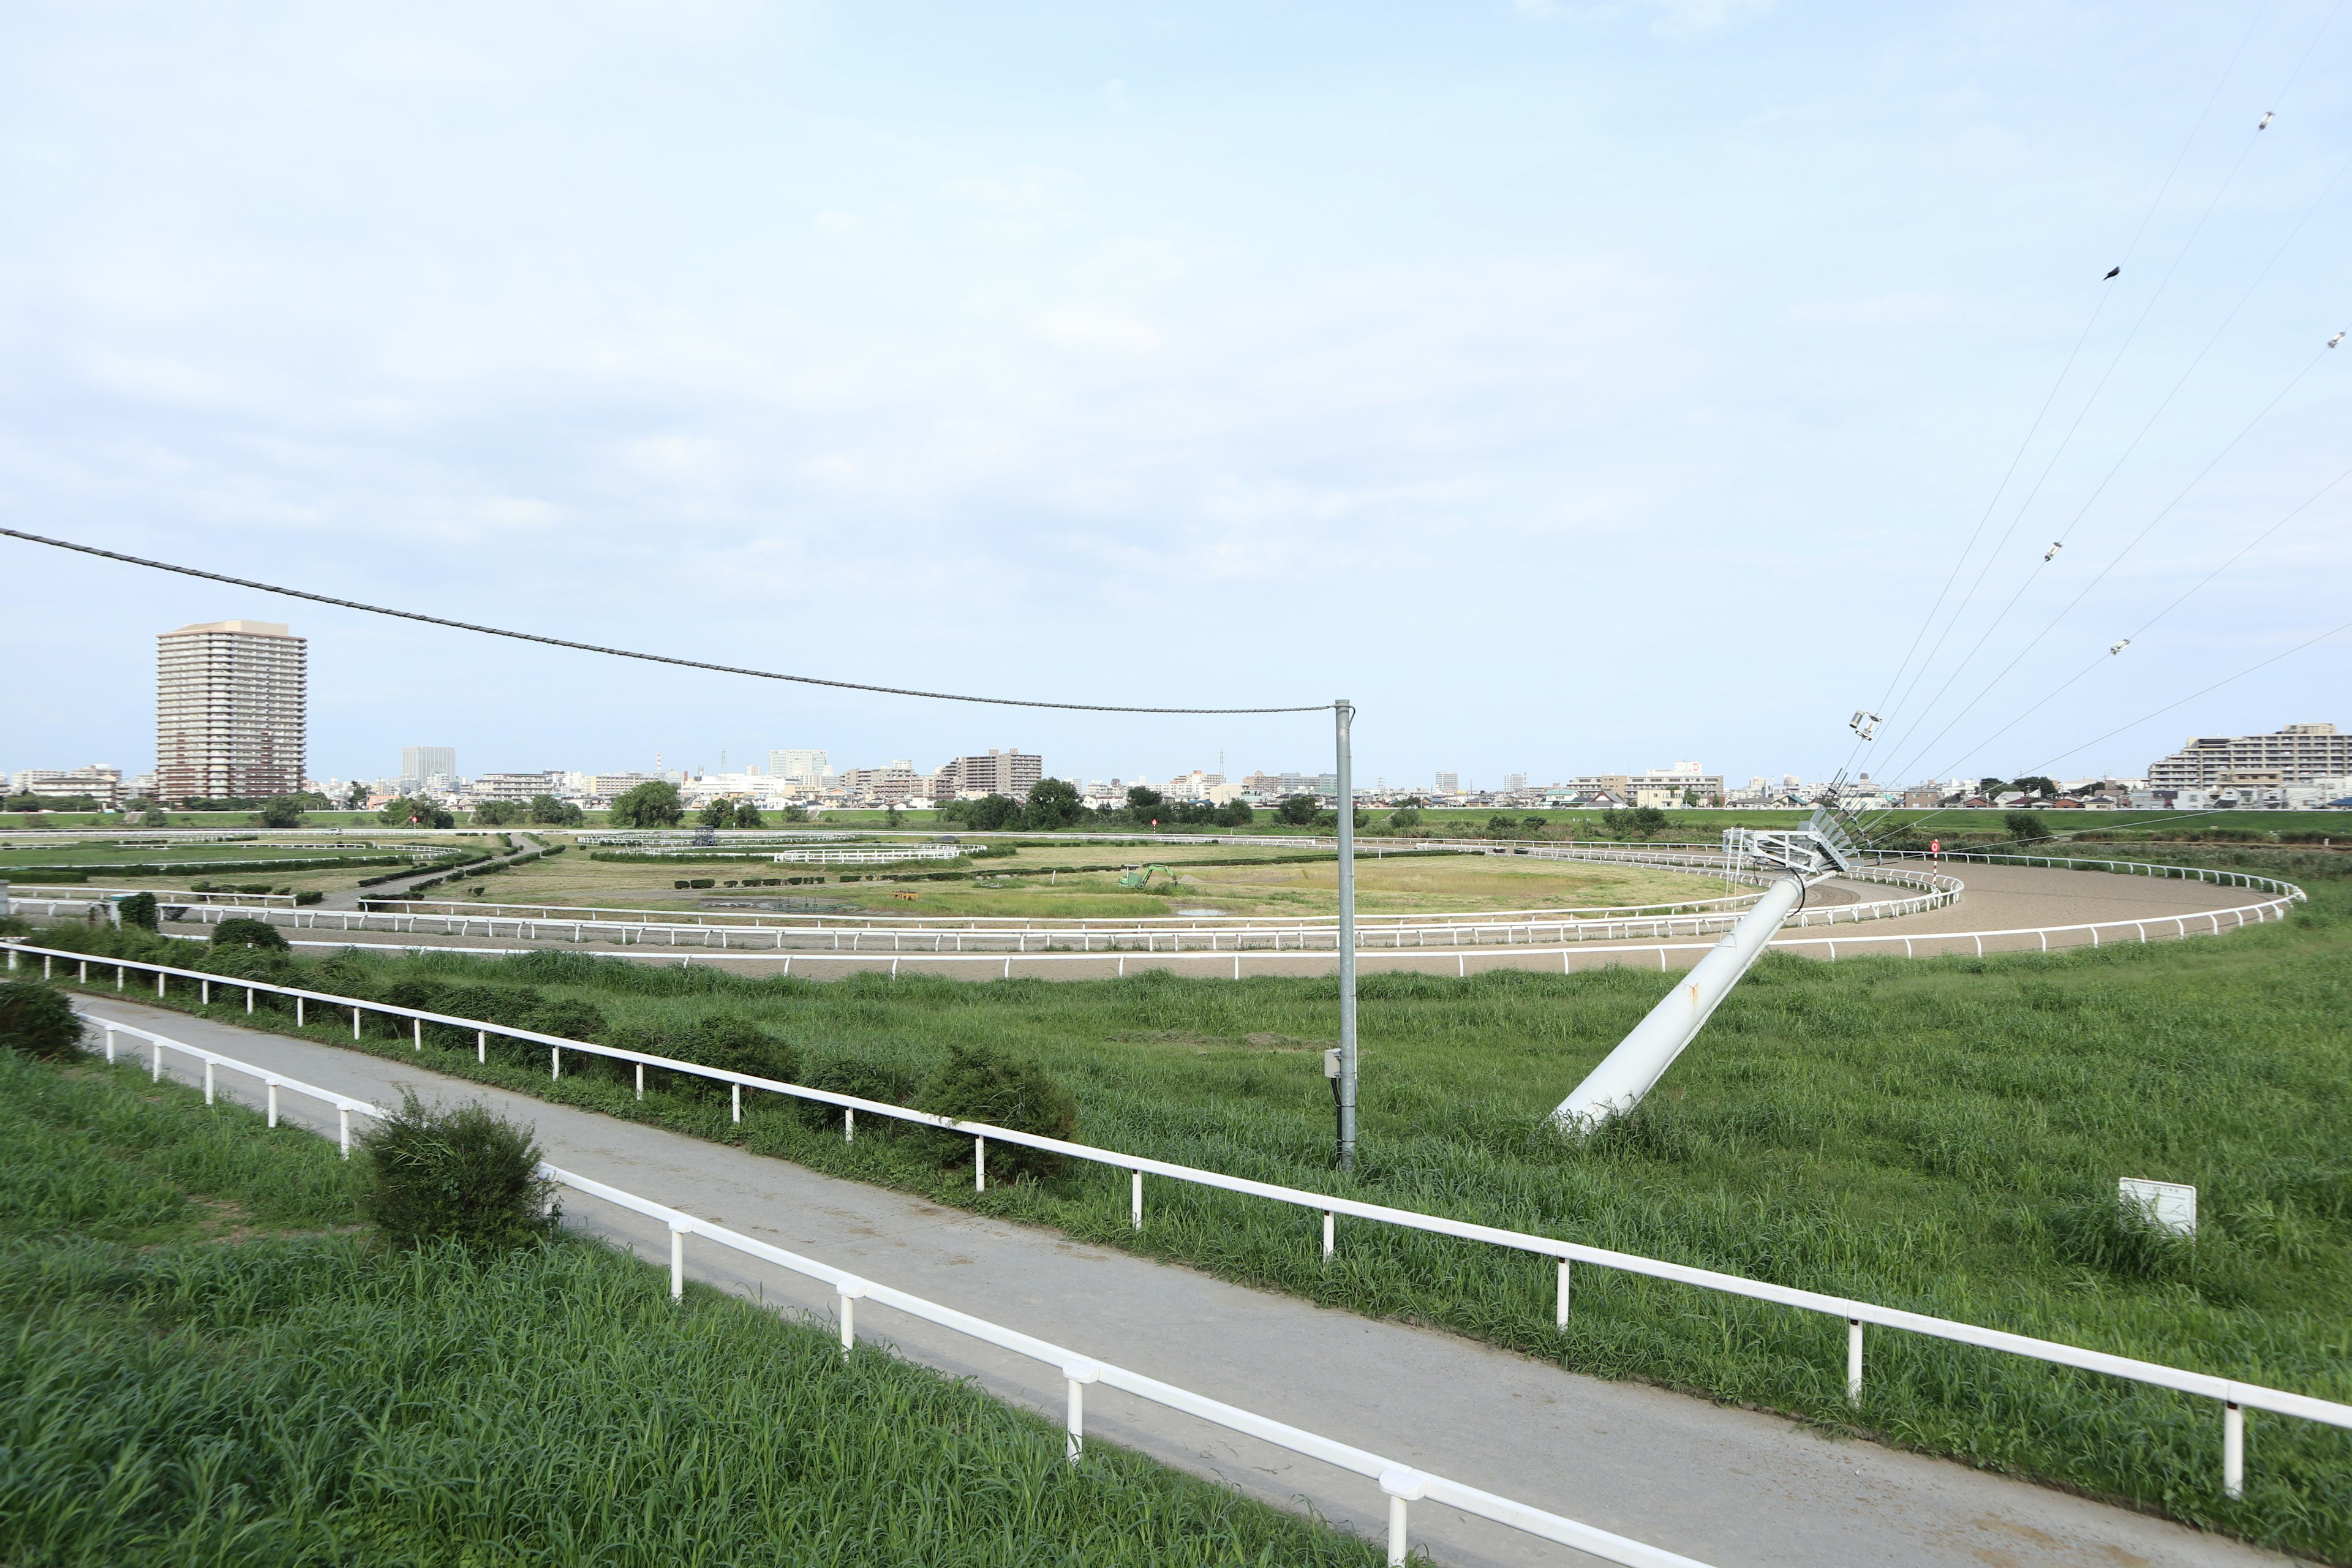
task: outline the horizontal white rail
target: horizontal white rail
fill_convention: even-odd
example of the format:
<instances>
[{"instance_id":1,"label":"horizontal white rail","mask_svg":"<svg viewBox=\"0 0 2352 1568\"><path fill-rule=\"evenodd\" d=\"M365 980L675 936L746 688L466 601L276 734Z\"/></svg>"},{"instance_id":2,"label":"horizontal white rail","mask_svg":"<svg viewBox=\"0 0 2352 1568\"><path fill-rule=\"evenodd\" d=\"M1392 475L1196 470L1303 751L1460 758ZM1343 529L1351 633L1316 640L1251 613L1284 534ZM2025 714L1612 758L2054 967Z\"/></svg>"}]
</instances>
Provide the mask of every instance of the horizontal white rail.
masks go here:
<instances>
[{"instance_id":1,"label":"horizontal white rail","mask_svg":"<svg viewBox=\"0 0 2352 1568\"><path fill-rule=\"evenodd\" d=\"M671 1293L674 1300L684 1295L684 1237L693 1236L835 1288L844 1354L856 1345L856 1303L866 1300L1055 1368L1068 1384L1066 1456L1074 1465L1083 1458L1083 1387L1099 1384L1376 1481L1389 1500L1388 1561L1402 1565L1408 1556L1406 1504L1426 1499L1630 1568L1707 1568L1705 1563L1399 1462L1163 1382L773 1246L688 1213L544 1163L539 1173L560 1185L664 1224L671 1235ZM205 1102L215 1100L215 1071L223 1068L263 1081L268 1091L268 1125L278 1126L278 1091L284 1089L329 1103L338 1109L341 1153L351 1157L351 1115L384 1116L381 1108L128 1024L81 1012L86 1022L103 1028L105 1059L115 1061L117 1032L147 1041L152 1047L152 1076L160 1079L165 1049L194 1058L204 1065Z\"/></svg>"},{"instance_id":2,"label":"horizontal white rail","mask_svg":"<svg viewBox=\"0 0 2352 1568\"><path fill-rule=\"evenodd\" d=\"M1556 1321L1565 1327L1570 1300L1569 1265L1580 1262L1845 1319L1849 1324L1848 1389L1851 1402L1862 1398L1862 1326L1874 1324L2123 1378L2221 1401L2229 1430L2238 1432L2242 1408L2258 1408L2352 1429L2352 1405L2041 1339L1555 1238L1291 1187L1086 1145L624 1048L421 1010L137 961L100 957L9 942L11 970L20 952L42 954L46 978L58 957L79 962L85 984L90 962L117 970L117 989L130 969L156 974L159 997L169 976L200 983L207 1003L211 985L244 991L248 1013L257 991L294 997L298 1026L310 1001L351 1011L354 1038L367 1012L409 1020L414 1046L421 1053L425 1022L475 1031L479 1061L491 1034L548 1047L551 1078L561 1078L562 1053L568 1050L636 1065L639 1099L647 1067L731 1085L735 1120L742 1118L741 1090L775 1093L842 1109L845 1138L852 1136L857 1112L930 1127L975 1139L974 1183L984 1189L986 1142L1012 1142L1131 1173L1131 1224L1143 1227L1143 1176L1149 1174L1319 1211L1329 1220L1338 1215L1554 1258L1560 1263ZM2226 1461L2242 1444L2225 1443L2225 1489L2239 1496L2239 1480Z\"/></svg>"}]
</instances>

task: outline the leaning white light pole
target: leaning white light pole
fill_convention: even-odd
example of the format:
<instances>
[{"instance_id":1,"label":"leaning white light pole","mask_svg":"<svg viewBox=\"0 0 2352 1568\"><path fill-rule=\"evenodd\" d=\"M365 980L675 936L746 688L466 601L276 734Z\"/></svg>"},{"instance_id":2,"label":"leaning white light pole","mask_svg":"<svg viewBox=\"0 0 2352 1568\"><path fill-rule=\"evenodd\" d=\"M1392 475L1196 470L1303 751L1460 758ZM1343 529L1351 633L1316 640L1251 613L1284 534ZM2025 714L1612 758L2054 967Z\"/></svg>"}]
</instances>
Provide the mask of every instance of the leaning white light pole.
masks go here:
<instances>
[{"instance_id":1,"label":"leaning white light pole","mask_svg":"<svg viewBox=\"0 0 2352 1568\"><path fill-rule=\"evenodd\" d=\"M1630 1112L1681 1054L1738 981L1766 950L1769 938L1803 899L1805 883L1793 871L1774 882L1751 910L1570 1093L1551 1114L1550 1122L1562 1131L1580 1134L1592 1132L1611 1118Z\"/></svg>"},{"instance_id":2,"label":"leaning white light pole","mask_svg":"<svg viewBox=\"0 0 2352 1568\"><path fill-rule=\"evenodd\" d=\"M1353 814L1350 732L1354 707L1343 698L1334 702L1337 752L1339 1005L1340 1009L1338 1164L1342 1171L1353 1168L1357 1136L1358 1074L1355 910L1355 883L1352 853Z\"/></svg>"}]
</instances>

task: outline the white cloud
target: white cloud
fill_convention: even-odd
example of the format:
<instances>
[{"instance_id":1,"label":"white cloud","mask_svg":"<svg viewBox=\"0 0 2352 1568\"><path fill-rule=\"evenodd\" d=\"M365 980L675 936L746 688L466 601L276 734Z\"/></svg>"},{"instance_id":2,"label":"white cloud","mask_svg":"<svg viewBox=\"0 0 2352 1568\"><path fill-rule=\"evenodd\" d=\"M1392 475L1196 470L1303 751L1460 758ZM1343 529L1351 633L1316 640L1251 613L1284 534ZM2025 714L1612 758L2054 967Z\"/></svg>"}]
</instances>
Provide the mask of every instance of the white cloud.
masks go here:
<instances>
[{"instance_id":1,"label":"white cloud","mask_svg":"<svg viewBox=\"0 0 2352 1568\"><path fill-rule=\"evenodd\" d=\"M1121 310L1073 305L1042 311L1032 318L1038 331L1052 342L1066 348L1126 353L1148 353L1160 347L1160 336L1143 321Z\"/></svg>"}]
</instances>

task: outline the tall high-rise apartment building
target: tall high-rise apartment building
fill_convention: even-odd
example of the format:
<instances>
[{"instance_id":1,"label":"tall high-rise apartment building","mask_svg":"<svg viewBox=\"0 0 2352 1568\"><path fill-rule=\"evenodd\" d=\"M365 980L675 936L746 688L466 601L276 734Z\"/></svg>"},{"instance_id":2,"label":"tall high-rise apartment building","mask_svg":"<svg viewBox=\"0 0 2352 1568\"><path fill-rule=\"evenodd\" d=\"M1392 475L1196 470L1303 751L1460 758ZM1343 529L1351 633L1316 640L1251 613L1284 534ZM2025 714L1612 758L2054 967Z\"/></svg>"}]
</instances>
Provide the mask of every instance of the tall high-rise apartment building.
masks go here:
<instances>
[{"instance_id":1,"label":"tall high-rise apartment building","mask_svg":"<svg viewBox=\"0 0 2352 1568\"><path fill-rule=\"evenodd\" d=\"M828 770L827 753L824 750L793 749L789 750L772 750L769 754L768 773L772 778L788 781L813 784L822 779Z\"/></svg>"},{"instance_id":2,"label":"tall high-rise apartment building","mask_svg":"<svg viewBox=\"0 0 2352 1568\"><path fill-rule=\"evenodd\" d=\"M158 637L156 794L163 800L267 796L300 791L305 776L307 644L281 624L233 620L184 626Z\"/></svg>"},{"instance_id":3,"label":"tall high-rise apartment building","mask_svg":"<svg viewBox=\"0 0 2352 1568\"><path fill-rule=\"evenodd\" d=\"M455 748L444 746L411 746L403 748L400 778L427 784L436 780L454 782L457 776Z\"/></svg>"}]
</instances>

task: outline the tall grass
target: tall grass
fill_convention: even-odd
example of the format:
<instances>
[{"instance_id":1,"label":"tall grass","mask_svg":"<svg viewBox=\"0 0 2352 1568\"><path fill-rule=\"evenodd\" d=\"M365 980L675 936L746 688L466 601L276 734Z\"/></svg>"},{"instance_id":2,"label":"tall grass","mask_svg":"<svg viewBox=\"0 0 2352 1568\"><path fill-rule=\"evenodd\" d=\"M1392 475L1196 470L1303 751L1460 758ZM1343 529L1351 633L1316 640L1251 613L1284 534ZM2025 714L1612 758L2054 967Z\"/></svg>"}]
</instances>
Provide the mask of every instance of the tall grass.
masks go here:
<instances>
[{"instance_id":1,"label":"tall grass","mask_svg":"<svg viewBox=\"0 0 2352 1568\"><path fill-rule=\"evenodd\" d=\"M1076 1091L1082 1140L1135 1152L1716 1268L2347 1400L2352 1398L2352 1098L2345 1094L2352 888L2336 858L2229 852L2230 861L2305 881L2315 899L2287 922L2214 940L1974 960L1819 962L1773 955L1738 988L1636 1120L1583 1148L1538 1136L1543 1113L1655 1002L1664 981L1642 972L1367 976L1362 987L1364 1145L1353 1179L1329 1170L1330 1106L1318 1057L1335 1025L1336 988L1328 980L1192 981L1154 972L1117 982L793 981L644 966L566 953L380 962L346 954L309 971L345 985L527 984L617 1030L675 1027L719 1008L755 1018L811 1062L854 1059L920 1079L959 1045L1028 1052ZM460 1049L428 1052L436 1067L1161 1256L1356 1310L1438 1323L1581 1370L1687 1387L2099 1491L2295 1549L2352 1561L2352 1436L2256 1415L2244 1500L2219 1495L2220 1415L2210 1404L1921 1339L1874 1331L1861 1413L1843 1405L1843 1323L1580 1268L1569 1330L1552 1329L1549 1263L1466 1244L1342 1223L1339 1258L1322 1265L1311 1213L1155 1182L1141 1237L1127 1229L1124 1175L1080 1166L1052 1185L1019 1184L976 1198L919 1142L861 1123L855 1145L785 1105L755 1101L739 1128L719 1103L656 1094L640 1105L615 1074L547 1081L543 1060L478 1068ZM2115 1232L2115 1184L2123 1174L2195 1183L2206 1223L2193 1248L2152 1251Z\"/></svg>"},{"instance_id":2,"label":"tall grass","mask_svg":"<svg viewBox=\"0 0 2352 1568\"><path fill-rule=\"evenodd\" d=\"M0 1060L0 1309L13 1328L0 1351L0 1562L22 1565L405 1563L1374 1563L1374 1548L1098 1443L1072 1468L1056 1427L868 1346L845 1362L829 1333L698 1288L675 1306L659 1272L586 1241L554 1242L487 1260L455 1246L401 1254L345 1234L208 1239L207 1211L233 1202L292 1224L349 1217L352 1178L330 1144L121 1070Z\"/></svg>"}]
</instances>

